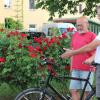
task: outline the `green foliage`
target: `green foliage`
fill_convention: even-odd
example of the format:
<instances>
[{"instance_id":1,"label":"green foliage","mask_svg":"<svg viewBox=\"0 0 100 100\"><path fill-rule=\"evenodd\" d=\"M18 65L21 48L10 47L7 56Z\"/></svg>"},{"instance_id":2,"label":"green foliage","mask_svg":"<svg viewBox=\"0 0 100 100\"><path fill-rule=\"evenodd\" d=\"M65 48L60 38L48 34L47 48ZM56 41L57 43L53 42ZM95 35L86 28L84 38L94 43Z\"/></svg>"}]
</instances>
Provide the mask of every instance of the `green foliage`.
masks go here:
<instances>
[{"instance_id":1,"label":"green foliage","mask_svg":"<svg viewBox=\"0 0 100 100\"><path fill-rule=\"evenodd\" d=\"M100 1L100 0L37 0L37 6L36 4L37 8L40 8L48 10L50 14L50 19L52 19L55 15L57 12L59 16L60 17L68 13L69 11L71 14L75 14L77 11L76 7L80 5L79 4L85 3L83 4L85 4L85 8L83 10L83 14L86 15L93 17L96 15L96 8L98 3L99 5Z\"/></svg>"},{"instance_id":2,"label":"green foliage","mask_svg":"<svg viewBox=\"0 0 100 100\"><path fill-rule=\"evenodd\" d=\"M18 29L19 30L23 28L23 26L21 22L20 21L16 21L11 18L6 18L5 21L5 28L12 29Z\"/></svg>"},{"instance_id":3,"label":"green foliage","mask_svg":"<svg viewBox=\"0 0 100 100\"><path fill-rule=\"evenodd\" d=\"M53 69L52 68L52 66L42 65L42 61L41 59L44 55L50 59L51 60L58 64L59 67L55 66L53 71L55 72L59 72L59 74L64 74L65 70L65 66L70 64L70 60L68 59L63 60L59 59L59 56L64 52L63 49L64 47L68 47L69 49L70 43L71 37L70 37L64 33L60 35L54 36L50 37L52 38L45 37L47 38L39 37L40 38L34 37L34 40L28 40L27 38L27 34L21 33L20 33L17 31L12 32L6 33L1 32L0 35L0 83L4 83L4 82L10 85L11 86L13 85L22 89L28 88L29 87L33 85L33 86L37 86L40 80L40 79L45 78L48 74L47 68L49 70ZM34 43L31 42L34 41Z\"/></svg>"},{"instance_id":4,"label":"green foliage","mask_svg":"<svg viewBox=\"0 0 100 100\"><path fill-rule=\"evenodd\" d=\"M54 27L52 28L50 28L49 31L48 35L51 36L58 36L62 34L61 32L60 34L60 30L58 28Z\"/></svg>"},{"instance_id":5,"label":"green foliage","mask_svg":"<svg viewBox=\"0 0 100 100\"><path fill-rule=\"evenodd\" d=\"M0 29L4 29L4 24L2 23L0 23Z\"/></svg>"},{"instance_id":6,"label":"green foliage","mask_svg":"<svg viewBox=\"0 0 100 100\"><path fill-rule=\"evenodd\" d=\"M30 42L27 38L25 34L20 34L20 33L16 31L17 32L12 32L5 34L7 33L1 33L0 36L0 83L5 82L11 85L20 86L18 87L24 88L28 86L29 84L30 83L35 84L34 79L35 79L34 74L35 72L36 74L37 67L40 60L39 59L39 54L35 59L31 57L27 47L27 46L31 45L28 43Z\"/></svg>"},{"instance_id":7,"label":"green foliage","mask_svg":"<svg viewBox=\"0 0 100 100\"><path fill-rule=\"evenodd\" d=\"M16 93L20 92L18 90L18 89L12 86L12 87L7 84L8 83L2 83L4 84L0 85L0 96L7 96L11 95L9 96L16 95ZM13 90L12 91L12 89L13 89Z\"/></svg>"}]
</instances>

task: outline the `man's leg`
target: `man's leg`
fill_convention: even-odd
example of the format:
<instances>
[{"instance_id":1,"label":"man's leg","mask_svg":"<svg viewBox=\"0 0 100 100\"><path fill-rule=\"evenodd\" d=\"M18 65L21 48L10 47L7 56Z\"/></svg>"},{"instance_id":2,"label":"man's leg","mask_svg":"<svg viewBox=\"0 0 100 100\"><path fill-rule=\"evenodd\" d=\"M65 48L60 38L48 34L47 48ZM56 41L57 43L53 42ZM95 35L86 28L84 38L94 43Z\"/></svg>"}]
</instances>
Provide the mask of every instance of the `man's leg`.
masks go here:
<instances>
[{"instance_id":1,"label":"man's leg","mask_svg":"<svg viewBox=\"0 0 100 100\"><path fill-rule=\"evenodd\" d=\"M80 96L78 90L72 89L71 90L72 100L80 100Z\"/></svg>"},{"instance_id":2,"label":"man's leg","mask_svg":"<svg viewBox=\"0 0 100 100\"><path fill-rule=\"evenodd\" d=\"M89 93L89 91L85 91L84 94L83 99L81 100L85 100Z\"/></svg>"},{"instance_id":3,"label":"man's leg","mask_svg":"<svg viewBox=\"0 0 100 100\"><path fill-rule=\"evenodd\" d=\"M70 89L72 97L72 100L80 100L80 96L78 91L80 88L80 81L75 80L71 80L70 85ZM79 71L75 70L73 70L71 74L72 77L75 77L79 78Z\"/></svg>"}]
</instances>

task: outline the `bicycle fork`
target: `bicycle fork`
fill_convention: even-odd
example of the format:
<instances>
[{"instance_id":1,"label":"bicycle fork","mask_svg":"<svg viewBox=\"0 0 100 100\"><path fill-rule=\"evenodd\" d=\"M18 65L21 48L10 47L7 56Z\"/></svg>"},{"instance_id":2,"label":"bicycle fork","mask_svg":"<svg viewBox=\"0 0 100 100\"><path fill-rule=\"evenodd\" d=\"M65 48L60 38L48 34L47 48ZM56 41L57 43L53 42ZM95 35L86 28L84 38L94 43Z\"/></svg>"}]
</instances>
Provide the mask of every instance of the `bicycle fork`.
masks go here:
<instances>
[{"instance_id":1,"label":"bicycle fork","mask_svg":"<svg viewBox=\"0 0 100 100\"><path fill-rule=\"evenodd\" d=\"M46 90L47 89L44 89L40 96L39 100L45 100ZM54 97L50 96L49 100L52 100L53 98Z\"/></svg>"}]
</instances>

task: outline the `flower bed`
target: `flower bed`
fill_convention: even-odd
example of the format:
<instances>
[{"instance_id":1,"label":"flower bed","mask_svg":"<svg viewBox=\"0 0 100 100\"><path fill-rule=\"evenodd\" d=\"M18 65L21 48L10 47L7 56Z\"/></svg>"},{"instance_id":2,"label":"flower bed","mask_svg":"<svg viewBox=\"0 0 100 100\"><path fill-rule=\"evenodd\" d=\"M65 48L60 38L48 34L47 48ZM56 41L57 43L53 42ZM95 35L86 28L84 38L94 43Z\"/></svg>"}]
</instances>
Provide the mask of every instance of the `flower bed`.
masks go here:
<instances>
[{"instance_id":1,"label":"flower bed","mask_svg":"<svg viewBox=\"0 0 100 100\"><path fill-rule=\"evenodd\" d=\"M20 33L17 31L14 32L5 33L1 32L0 35L0 79L1 77L0 82L6 82L7 84L16 86L23 89L24 88L30 87L32 85L36 86L37 84L38 86L38 82L43 76L43 78L46 77L47 73L47 69L55 71L54 72L55 75L57 71L60 74L64 73L65 69L65 66L70 63L70 60L68 59L63 60L59 59L59 55L60 55L64 52L63 49L64 47L68 47L69 49L71 37L65 33L59 36L54 36L50 38L45 37L38 37L40 38L34 37L33 39L29 40L27 38L27 34L21 33ZM49 65L47 66L42 65L42 61L41 59L44 55L49 58L53 58L49 60L56 62L60 67L56 67L56 65L53 70L52 68L53 67Z\"/></svg>"}]
</instances>

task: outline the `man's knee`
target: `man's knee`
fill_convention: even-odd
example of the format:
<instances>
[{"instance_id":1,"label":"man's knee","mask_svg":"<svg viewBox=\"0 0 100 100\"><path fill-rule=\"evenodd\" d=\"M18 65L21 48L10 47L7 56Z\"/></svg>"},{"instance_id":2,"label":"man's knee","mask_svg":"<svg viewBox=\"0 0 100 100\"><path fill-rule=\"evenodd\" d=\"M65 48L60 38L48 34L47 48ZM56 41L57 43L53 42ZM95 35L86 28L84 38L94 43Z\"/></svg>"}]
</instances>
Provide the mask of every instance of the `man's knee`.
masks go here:
<instances>
[{"instance_id":1,"label":"man's knee","mask_svg":"<svg viewBox=\"0 0 100 100\"><path fill-rule=\"evenodd\" d=\"M70 89L71 93L77 93L79 91L76 89L71 89L71 91Z\"/></svg>"}]
</instances>

